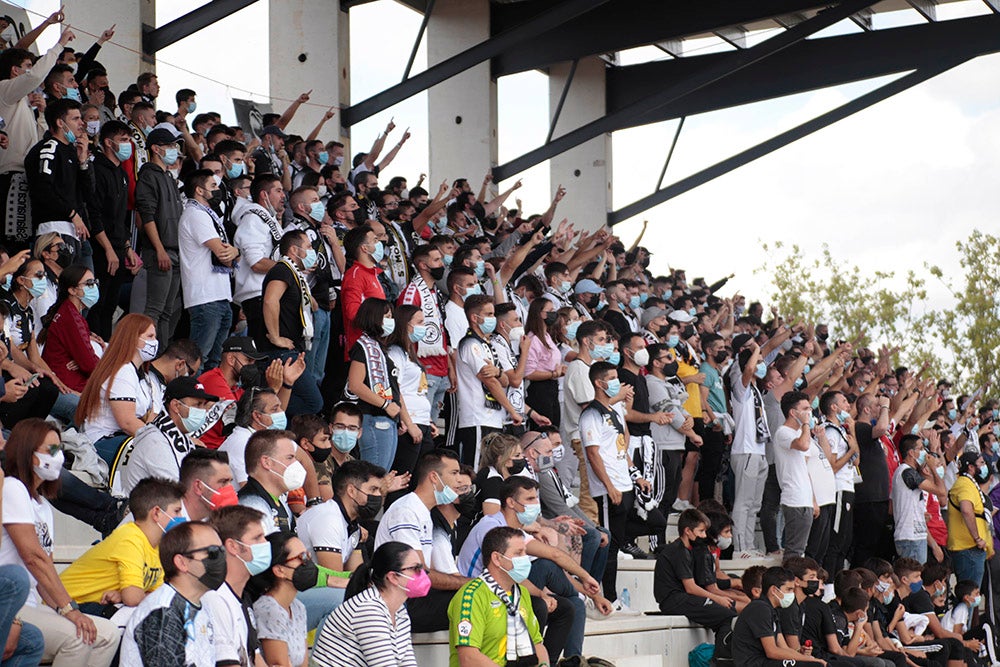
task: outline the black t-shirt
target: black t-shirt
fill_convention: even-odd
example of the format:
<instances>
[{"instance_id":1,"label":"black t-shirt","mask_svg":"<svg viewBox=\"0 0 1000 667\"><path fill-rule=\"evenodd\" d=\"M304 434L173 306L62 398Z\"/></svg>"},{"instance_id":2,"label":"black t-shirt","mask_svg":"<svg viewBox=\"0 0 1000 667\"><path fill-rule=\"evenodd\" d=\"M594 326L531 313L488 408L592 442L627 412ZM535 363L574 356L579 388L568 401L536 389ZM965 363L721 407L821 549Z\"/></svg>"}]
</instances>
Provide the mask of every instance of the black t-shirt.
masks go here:
<instances>
[{"instance_id":1,"label":"black t-shirt","mask_svg":"<svg viewBox=\"0 0 1000 667\"><path fill-rule=\"evenodd\" d=\"M783 635L793 635L799 638L800 642L802 641L802 634L804 622L803 613L798 601L794 601L788 608L778 608L777 611Z\"/></svg>"},{"instance_id":2,"label":"black t-shirt","mask_svg":"<svg viewBox=\"0 0 1000 667\"><path fill-rule=\"evenodd\" d=\"M831 608L818 597L812 596L806 598L800 606L803 613L803 621L800 636L803 644L807 640L812 642L813 650L813 656L823 659L829 654L827 636L832 635L838 635Z\"/></svg>"},{"instance_id":3,"label":"black t-shirt","mask_svg":"<svg viewBox=\"0 0 1000 667\"><path fill-rule=\"evenodd\" d=\"M849 643L851 634L849 623L845 613L841 608L836 600L831 600L828 605L831 612L836 630L838 641L841 646L845 646Z\"/></svg>"},{"instance_id":4,"label":"black t-shirt","mask_svg":"<svg viewBox=\"0 0 1000 667\"><path fill-rule=\"evenodd\" d=\"M499 506L504 481L505 480L488 466L480 470L475 479L477 512L481 514L484 503L488 499L496 501Z\"/></svg>"},{"instance_id":5,"label":"black t-shirt","mask_svg":"<svg viewBox=\"0 0 1000 667\"><path fill-rule=\"evenodd\" d=\"M767 657L760 639L766 637L776 638L781 631L780 621L774 607L765 600L754 600L747 605L737 619L733 633L732 646L732 653L734 657L738 656L739 664L744 667L760 667L765 664Z\"/></svg>"},{"instance_id":6,"label":"black t-shirt","mask_svg":"<svg viewBox=\"0 0 1000 667\"><path fill-rule=\"evenodd\" d=\"M662 605L670 596L685 593L683 579L694 579L694 561L693 552L684 545L679 537L664 547L657 558L654 573L654 597L658 604Z\"/></svg>"},{"instance_id":7,"label":"black t-shirt","mask_svg":"<svg viewBox=\"0 0 1000 667\"><path fill-rule=\"evenodd\" d=\"M302 320L302 292L296 277L284 262L279 262L266 273L262 286L262 294L266 294L268 284L273 281L278 281L285 284L286 288L279 301L279 335L291 340L296 350L305 351L304 326ZM256 341L258 349L272 351L279 349L266 339L266 331L262 334L263 340Z\"/></svg>"},{"instance_id":8,"label":"black t-shirt","mask_svg":"<svg viewBox=\"0 0 1000 667\"><path fill-rule=\"evenodd\" d=\"M623 368L619 368L618 375L622 385L631 385L634 389L634 395L632 409L641 413L650 413L648 390L644 376L637 375ZM629 421L627 424L630 435L637 436L651 436L651 428L649 423L638 423Z\"/></svg>"},{"instance_id":9,"label":"black t-shirt","mask_svg":"<svg viewBox=\"0 0 1000 667\"><path fill-rule=\"evenodd\" d=\"M904 604L907 612L914 614L923 614L934 613L934 605L929 593L924 588L918 592L912 593L904 599Z\"/></svg>"},{"instance_id":10,"label":"black t-shirt","mask_svg":"<svg viewBox=\"0 0 1000 667\"><path fill-rule=\"evenodd\" d=\"M855 434L859 449L860 456L859 467L863 481L855 486L855 503L872 502L883 502L889 500L889 473L885 454L879 440L872 438L873 428L870 423L856 422L855 427Z\"/></svg>"},{"instance_id":11,"label":"black t-shirt","mask_svg":"<svg viewBox=\"0 0 1000 667\"><path fill-rule=\"evenodd\" d=\"M718 585L715 560L714 556L707 545L697 544L692 547L694 579L696 584L704 588L711 585Z\"/></svg>"},{"instance_id":12,"label":"black t-shirt","mask_svg":"<svg viewBox=\"0 0 1000 667\"><path fill-rule=\"evenodd\" d=\"M364 381L365 385L377 393L380 391L373 386L368 367L366 355L360 341L354 344L349 353L350 362L358 361L366 368ZM401 401L401 394L398 384L398 372L388 353L384 354L393 402L399 405ZM388 416L383 407L370 404L360 399L356 405L363 413L378 416Z\"/></svg>"}]
</instances>

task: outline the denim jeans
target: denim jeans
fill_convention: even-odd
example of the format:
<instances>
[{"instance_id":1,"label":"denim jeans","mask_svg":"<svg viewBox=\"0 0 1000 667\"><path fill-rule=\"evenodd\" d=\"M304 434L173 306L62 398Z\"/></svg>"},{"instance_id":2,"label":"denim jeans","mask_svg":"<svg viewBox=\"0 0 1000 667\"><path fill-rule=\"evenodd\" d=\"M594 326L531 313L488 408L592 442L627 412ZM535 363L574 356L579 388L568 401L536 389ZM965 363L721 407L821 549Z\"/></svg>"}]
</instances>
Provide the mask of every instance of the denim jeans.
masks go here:
<instances>
[{"instance_id":1,"label":"denim jeans","mask_svg":"<svg viewBox=\"0 0 1000 667\"><path fill-rule=\"evenodd\" d=\"M94 442L97 453L108 463L109 467L113 464L122 444L130 437L124 434L117 434L103 437Z\"/></svg>"},{"instance_id":2,"label":"denim jeans","mask_svg":"<svg viewBox=\"0 0 1000 667\"><path fill-rule=\"evenodd\" d=\"M952 557L952 563L957 581L969 580L980 586L983 580L986 558L986 551L978 548L974 548L950 552Z\"/></svg>"},{"instance_id":3,"label":"denim jeans","mask_svg":"<svg viewBox=\"0 0 1000 667\"><path fill-rule=\"evenodd\" d=\"M232 310L229 301L215 301L188 307L188 311L190 319L190 337L198 346L202 356L203 370L209 370L218 366L220 361L223 342L228 337L232 322Z\"/></svg>"},{"instance_id":4,"label":"denim jeans","mask_svg":"<svg viewBox=\"0 0 1000 667\"><path fill-rule=\"evenodd\" d=\"M314 333L310 350L306 352L306 374L311 375L317 384L322 382L325 372L327 356L331 335L331 325L330 312L321 309L313 312Z\"/></svg>"},{"instance_id":5,"label":"denim jeans","mask_svg":"<svg viewBox=\"0 0 1000 667\"><path fill-rule=\"evenodd\" d=\"M584 602L579 596L576 590L570 582L564 570L552 561L542 558L537 558L532 564L529 580L540 589L547 587L552 593L569 601L574 610L574 617L563 652L565 656L583 655L583 644L586 620L586 608Z\"/></svg>"},{"instance_id":6,"label":"denim jeans","mask_svg":"<svg viewBox=\"0 0 1000 667\"><path fill-rule=\"evenodd\" d=\"M362 431L360 438L360 451L362 459L388 470L391 466L395 457L398 439L397 423L388 417L365 414L363 418Z\"/></svg>"},{"instance_id":7,"label":"denim jeans","mask_svg":"<svg viewBox=\"0 0 1000 667\"><path fill-rule=\"evenodd\" d=\"M310 373L306 372L294 383L288 405L285 411L289 419L300 414L316 414L320 412L323 406L323 399L318 385ZM301 352L290 350L271 352L271 358L283 360L297 357Z\"/></svg>"},{"instance_id":8,"label":"denim jeans","mask_svg":"<svg viewBox=\"0 0 1000 667\"><path fill-rule=\"evenodd\" d=\"M607 534L606 530L599 527L594 528L586 527L586 533L582 539L581 566L596 580L600 582L603 577L607 560L610 542L604 546L600 546L602 535Z\"/></svg>"},{"instance_id":9,"label":"denim jeans","mask_svg":"<svg viewBox=\"0 0 1000 667\"><path fill-rule=\"evenodd\" d=\"M66 424L75 426L75 413L80 400L80 396L73 394L66 394L60 393L54 404L50 410L50 414Z\"/></svg>"},{"instance_id":10,"label":"denim jeans","mask_svg":"<svg viewBox=\"0 0 1000 667\"><path fill-rule=\"evenodd\" d=\"M296 598L306 607L307 621L307 630L317 630L317 636L326 617L344 601L344 594L346 589L327 587L316 587L296 594Z\"/></svg>"},{"instance_id":11,"label":"denim jeans","mask_svg":"<svg viewBox=\"0 0 1000 667\"><path fill-rule=\"evenodd\" d=\"M927 562L927 555L928 549L926 539L922 540L900 540L896 539L895 544L897 554L901 557L911 558L923 564Z\"/></svg>"},{"instance_id":12,"label":"denim jeans","mask_svg":"<svg viewBox=\"0 0 1000 667\"><path fill-rule=\"evenodd\" d=\"M437 419L448 388L450 387L450 382L447 376L442 377L428 374L426 376L428 387L427 398L430 402L430 415L431 423L435 423Z\"/></svg>"},{"instance_id":13,"label":"denim jeans","mask_svg":"<svg viewBox=\"0 0 1000 667\"><path fill-rule=\"evenodd\" d=\"M126 510L125 499L116 499L107 492L91 487L70 472L64 469L60 474L60 487L56 498L50 502L56 509L93 527L105 536L111 533L119 524Z\"/></svg>"},{"instance_id":14,"label":"denim jeans","mask_svg":"<svg viewBox=\"0 0 1000 667\"><path fill-rule=\"evenodd\" d=\"M25 602L30 588L28 573L24 567L16 565L2 565L0 569L0 637L7 638L11 628L13 620ZM44 644L41 630L30 624L24 622L15 651L9 659L0 662L1 667L36 667L42 659Z\"/></svg>"}]
</instances>

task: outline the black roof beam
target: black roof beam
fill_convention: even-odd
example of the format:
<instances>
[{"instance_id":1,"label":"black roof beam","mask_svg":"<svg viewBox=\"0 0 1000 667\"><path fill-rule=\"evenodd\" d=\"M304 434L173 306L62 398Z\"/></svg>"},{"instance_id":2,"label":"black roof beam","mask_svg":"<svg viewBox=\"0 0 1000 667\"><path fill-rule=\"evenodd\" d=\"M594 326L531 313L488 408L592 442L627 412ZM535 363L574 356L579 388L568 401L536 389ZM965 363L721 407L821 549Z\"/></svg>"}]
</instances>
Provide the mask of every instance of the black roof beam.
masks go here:
<instances>
[{"instance_id":1,"label":"black roof beam","mask_svg":"<svg viewBox=\"0 0 1000 667\"><path fill-rule=\"evenodd\" d=\"M172 21L158 28L150 29L144 28L142 39L143 51L146 55L151 55L164 48L171 45L236 12L255 3L257 0L211 0L211 1Z\"/></svg>"},{"instance_id":2,"label":"black roof beam","mask_svg":"<svg viewBox=\"0 0 1000 667\"><path fill-rule=\"evenodd\" d=\"M719 81L752 64L775 54L873 4L873 0L846 0L789 29L781 32L750 48L729 53L726 58L665 86L659 91L640 101L582 126L549 142L542 146L493 169L494 179L499 182L594 138L641 118L700 89Z\"/></svg>"},{"instance_id":3,"label":"black roof beam","mask_svg":"<svg viewBox=\"0 0 1000 667\"><path fill-rule=\"evenodd\" d=\"M694 92L645 116L637 117L615 129L666 121L785 96L931 66L955 53L957 49L971 57L1000 51L1000 15L990 15L923 24L803 41L770 58L750 66L715 84ZM731 53L719 53L608 69L606 106L608 114L631 107L673 81L682 80L729 57Z\"/></svg>"},{"instance_id":4,"label":"black roof beam","mask_svg":"<svg viewBox=\"0 0 1000 667\"><path fill-rule=\"evenodd\" d=\"M518 26L510 27L502 32L395 85L363 101L343 109L340 115L343 126L349 127L412 96L421 92L528 40L533 40L545 32L556 28L570 20L609 2L611 0L564 0Z\"/></svg>"}]
</instances>

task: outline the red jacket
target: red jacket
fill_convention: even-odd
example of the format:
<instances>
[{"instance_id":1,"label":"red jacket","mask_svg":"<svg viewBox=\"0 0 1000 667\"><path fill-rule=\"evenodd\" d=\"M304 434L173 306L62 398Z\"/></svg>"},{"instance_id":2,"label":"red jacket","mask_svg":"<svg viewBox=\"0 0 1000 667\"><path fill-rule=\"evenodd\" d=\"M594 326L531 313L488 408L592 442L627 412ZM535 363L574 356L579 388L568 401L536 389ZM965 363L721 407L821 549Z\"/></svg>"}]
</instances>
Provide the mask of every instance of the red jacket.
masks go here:
<instances>
[{"instance_id":1,"label":"red jacket","mask_svg":"<svg viewBox=\"0 0 1000 667\"><path fill-rule=\"evenodd\" d=\"M367 298L375 298L386 299L385 293L377 277L382 271L376 267L368 268L355 261L342 278L341 301L346 340L344 348L345 361L349 359L349 353L354 344L361 337L361 331L354 326L354 321L361 303Z\"/></svg>"},{"instance_id":2,"label":"red jacket","mask_svg":"<svg viewBox=\"0 0 1000 667\"><path fill-rule=\"evenodd\" d=\"M90 375L96 367L99 360L91 344L91 332L88 324L74 304L68 298L60 306L48 328L45 345L42 354L43 359L63 383L75 391L82 392ZM78 366L78 370L71 370L66 367L71 360Z\"/></svg>"}]
</instances>

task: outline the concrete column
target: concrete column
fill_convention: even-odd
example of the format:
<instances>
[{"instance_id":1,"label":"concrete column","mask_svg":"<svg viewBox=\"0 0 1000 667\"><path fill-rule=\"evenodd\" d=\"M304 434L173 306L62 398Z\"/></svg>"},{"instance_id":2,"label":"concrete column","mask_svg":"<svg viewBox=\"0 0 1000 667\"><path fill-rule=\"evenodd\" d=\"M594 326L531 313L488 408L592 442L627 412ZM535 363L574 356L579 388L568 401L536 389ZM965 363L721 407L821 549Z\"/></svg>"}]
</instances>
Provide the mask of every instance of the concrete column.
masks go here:
<instances>
[{"instance_id":1,"label":"concrete column","mask_svg":"<svg viewBox=\"0 0 1000 667\"><path fill-rule=\"evenodd\" d=\"M306 136L315 126L329 106L340 106L348 102L341 96L344 91L349 91L349 69L348 14L338 9L340 3L332 3L327 0L272 0L269 5L269 80L273 111L282 113L298 95L312 89L310 104L301 106L287 129L288 132ZM323 139L332 139L340 126L336 115L324 128Z\"/></svg>"},{"instance_id":2,"label":"concrete column","mask_svg":"<svg viewBox=\"0 0 1000 667\"><path fill-rule=\"evenodd\" d=\"M484 62L429 89L428 95L429 155L430 168L428 182L433 185L446 179L450 181L465 176L476 185L489 168L497 164L497 87L490 74L489 63ZM490 37L489 0L436 0L427 31L427 52L428 66L432 66Z\"/></svg>"},{"instance_id":3,"label":"concrete column","mask_svg":"<svg viewBox=\"0 0 1000 667\"><path fill-rule=\"evenodd\" d=\"M141 58L143 25L156 26L155 13L157 0L102 0L98 3L91 0L64 0L67 24L98 36L111 25L116 25L113 42L126 48L105 43L96 58L108 71L111 88L116 94L135 82L140 72L155 71L155 60ZM77 38L69 45L82 54L90 48L98 39L77 32ZM42 19L33 16L32 21L35 26Z\"/></svg>"},{"instance_id":4,"label":"concrete column","mask_svg":"<svg viewBox=\"0 0 1000 667\"><path fill-rule=\"evenodd\" d=\"M553 191L560 184L567 188L568 194L558 207L557 219L567 218L577 226L595 232L606 225L606 212L611 209L612 201L611 134L607 133L550 159L550 177ZM557 137L605 115L605 64L600 58L590 57L579 61L553 136ZM554 115L571 68L571 62L552 66L549 71L550 113Z\"/></svg>"}]
</instances>

